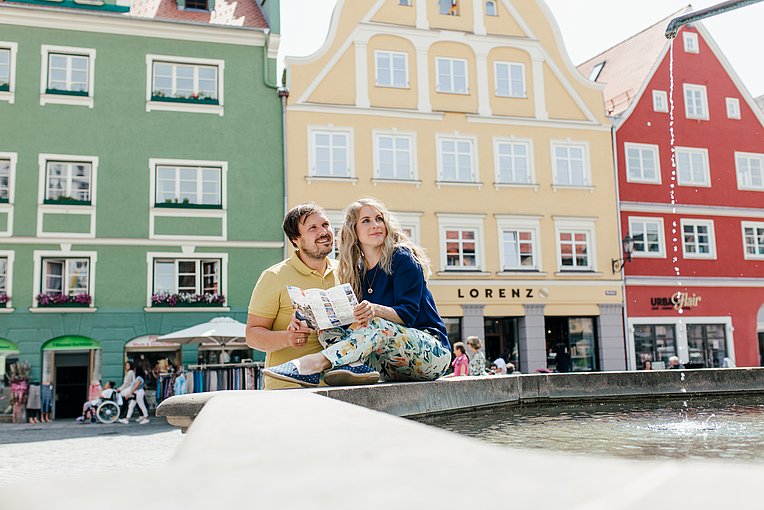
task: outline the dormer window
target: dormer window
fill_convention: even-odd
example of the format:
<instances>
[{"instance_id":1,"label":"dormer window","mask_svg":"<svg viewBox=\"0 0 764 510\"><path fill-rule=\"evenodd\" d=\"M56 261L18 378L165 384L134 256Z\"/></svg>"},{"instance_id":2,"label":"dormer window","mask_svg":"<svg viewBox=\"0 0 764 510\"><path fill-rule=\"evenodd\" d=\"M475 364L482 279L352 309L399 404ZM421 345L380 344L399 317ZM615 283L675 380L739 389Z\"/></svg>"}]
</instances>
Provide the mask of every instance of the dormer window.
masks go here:
<instances>
[{"instance_id":1,"label":"dormer window","mask_svg":"<svg viewBox=\"0 0 764 510\"><path fill-rule=\"evenodd\" d=\"M185 2L178 2L178 7L188 10L197 10L208 11L212 10L210 4L207 0L185 0ZM214 5L214 2L211 4Z\"/></svg>"},{"instance_id":2,"label":"dormer window","mask_svg":"<svg viewBox=\"0 0 764 510\"><path fill-rule=\"evenodd\" d=\"M604 61L603 61L594 66L591 71L589 75L589 80L593 81L597 81L597 80L601 73L604 67L606 62Z\"/></svg>"}]
</instances>

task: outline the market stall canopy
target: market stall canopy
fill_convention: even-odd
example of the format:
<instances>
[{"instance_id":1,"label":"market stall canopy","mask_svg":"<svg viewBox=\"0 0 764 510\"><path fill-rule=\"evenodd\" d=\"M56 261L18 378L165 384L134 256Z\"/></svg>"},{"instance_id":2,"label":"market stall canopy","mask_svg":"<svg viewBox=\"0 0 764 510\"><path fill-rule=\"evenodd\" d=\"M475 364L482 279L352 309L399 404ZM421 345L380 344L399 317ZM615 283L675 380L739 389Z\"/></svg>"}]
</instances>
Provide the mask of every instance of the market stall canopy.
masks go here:
<instances>
[{"instance_id":1,"label":"market stall canopy","mask_svg":"<svg viewBox=\"0 0 764 510\"><path fill-rule=\"evenodd\" d=\"M206 323L200 324L178 331L158 337L157 340L184 344L195 343L206 343L215 342L221 345L226 345L232 342L241 341L245 339L246 325L229 317L217 317Z\"/></svg>"},{"instance_id":2,"label":"market stall canopy","mask_svg":"<svg viewBox=\"0 0 764 510\"><path fill-rule=\"evenodd\" d=\"M149 352L158 351L160 352L177 350L181 348L180 344L176 342L164 342L157 340L158 335L144 335L146 336L136 337L125 344L125 352Z\"/></svg>"},{"instance_id":3,"label":"market stall canopy","mask_svg":"<svg viewBox=\"0 0 764 510\"><path fill-rule=\"evenodd\" d=\"M101 349L101 345L98 341L88 337L73 335L67 335L51 339L44 343L42 347L43 351L79 350L88 350Z\"/></svg>"},{"instance_id":4,"label":"market stall canopy","mask_svg":"<svg viewBox=\"0 0 764 510\"><path fill-rule=\"evenodd\" d=\"M0 338L0 356L6 356L12 354L17 354L20 352L18 346L13 342L4 338Z\"/></svg>"}]
</instances>

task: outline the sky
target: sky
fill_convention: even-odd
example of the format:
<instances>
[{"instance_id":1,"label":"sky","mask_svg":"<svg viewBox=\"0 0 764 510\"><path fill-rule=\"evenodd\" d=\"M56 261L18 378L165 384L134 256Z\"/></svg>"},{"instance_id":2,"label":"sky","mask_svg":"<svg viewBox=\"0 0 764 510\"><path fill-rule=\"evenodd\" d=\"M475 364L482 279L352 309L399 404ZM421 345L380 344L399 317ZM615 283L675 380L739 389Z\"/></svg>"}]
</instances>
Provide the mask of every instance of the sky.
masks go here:
<instances>
[{"instance_id":1,"label":"sky","mask_svg":"<svg viewBox=\"0 0 764 510\"><path fill-rule=\"evenodd\" d=\"M691 3L687 0L545 0L560 28L566 49L573 63L579 64L667 17ZM764 96L764 67L760 50L764 45L764 1L706 19L703 23L753 97ZM280 62L286 56L301 56L310 55L321 47L326 37L332 12L337 0L281 0L281 26L282 40L279 52ZM694 11L718 4L722 0L697 0L691 4Z\"/></svg>"}]
</instances>

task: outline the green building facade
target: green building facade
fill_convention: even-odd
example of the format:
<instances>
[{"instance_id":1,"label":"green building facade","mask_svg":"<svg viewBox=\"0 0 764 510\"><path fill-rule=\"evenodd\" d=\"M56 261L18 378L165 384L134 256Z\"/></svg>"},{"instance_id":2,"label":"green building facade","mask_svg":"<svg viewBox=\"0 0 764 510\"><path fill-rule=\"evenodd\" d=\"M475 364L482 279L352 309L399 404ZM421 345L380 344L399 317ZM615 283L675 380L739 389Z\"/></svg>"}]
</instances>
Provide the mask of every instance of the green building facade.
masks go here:
<instances>
[{"instance_id":1,"label":"green building facade","mask_svg":"<svg viewBox=\"0 0 764 510\"><path fill-rule=\"evenodd\" d=\"M91 379L122 381L124 360L145 353L151 366L166 353L171 363L195 363L200 359L197 344L178 349L155 342L154 337L225 315L244 322L250 293L261 271L282 258L284 242L280 226L284 208L282 125L281 102L275 89L275 61L278 44L278 1L271 0L266 12L254 0L234 2L228 14L205 10L205 4L188 0L180 6L163 0L160 12L114 3L64 1L0 2L0 313L0 357L30 362L33 381L53 383L61 417L81 405ZM257 355L254 351L238 353L242 357Z\"/></svg>"}]
</instances>

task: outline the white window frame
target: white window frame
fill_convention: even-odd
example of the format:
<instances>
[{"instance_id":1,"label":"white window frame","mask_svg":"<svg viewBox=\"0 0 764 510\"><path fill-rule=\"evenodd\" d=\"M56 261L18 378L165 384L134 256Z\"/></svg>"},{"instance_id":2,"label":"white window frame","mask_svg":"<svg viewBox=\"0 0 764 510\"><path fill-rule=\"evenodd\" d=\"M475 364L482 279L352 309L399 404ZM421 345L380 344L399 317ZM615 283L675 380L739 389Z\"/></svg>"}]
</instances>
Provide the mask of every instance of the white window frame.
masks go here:
<instances>
[{"instance_id":1,"label":"white window frame","mask_svg":"<svg viewBox=\"0 0 764 510\"><path fill-rule=\"evenodd\" d=\"M13 235L14 209L15 198L16 178L16 170L18 155L14 152L0 152L0 160L9 160L9 179L8 202L0 203L0 213L6 213L6 226L4 230L0 230L0 237L9 237Z\"/></svg>"},{"instance_id":2,"label":"white window frame","mask_svg":"<svg viewBox=\"0 0 764 510\"><path fill-rule=\"evenodd\" d=\"M411 233L410 237L413 242L418 245L421 245L420 235L421 229L421 217L422 213L414 212L400 212L396 211L391 213L398 222L402 229L408 229Z\"/></svg>"},{"instance_id":3,"label":"white window frame","mask_svg":"<svg viewBox=\"0 0 764 510\"><path fill-rule=\"evenodd\" d=\"M497 227L499 250L499 274L514 273L526 273L530 272L537 273L542 271L542 252L540 216L527 216L495 215L497 223ZM509 268L504 266L506 248L503 238L503 234L507 231L529 231L532 235L533 265L530 267L519 266Z\"/></svg>"},{"instance_id":4,"label":"white window frame","mask_svg":"<svg viewBox=\"0 0 764 510\"><path fill-rule=\"evenodd\" d=\"M377 87L394 88L406 89L410 88L410 84L408 68L409 67L408 54L404 52L385 50L376 50L374 62L375 68L375 83ZM404 61L404 65L403 69L404 73L404 84L395 84L395 70L393 66L394 58L397 56L403 56ZM379 58L384 55L388 56L390 64L388 79L389 83L382 83L382 79L386 78L380 74Z\"/></svg>"},{"instance_id":5,"label":"white window frame","mask_svg":"<svg viewBox=\"0 0 764 510\"><path fill-rule=\"evenodd\" d=\"M436 91L439 93L466 95L470 95L469 70L469 61L466 59L446 57L436 57L435 62L436 84ZM465 80L465 91L456 91L454 85L454 62L460 62L464 64ZM449 63L449 80L448 89L441 88L440 77L440 65L441 61Z\"/></svg>"},{"instance_id":6,"label":"white window frame","mask_svg":"<svg viewBox=\"0 0 764 510\"><path fill-rule=\"evenodd\" d=\"M97 181L99 161L97 156L78 155L56 154L38 154L39 175L38 186L37 237L62 237L62 232L48 232L44 230L44 214L53 214L85 215L90 217L90 230L85 233L65 233L66 237L77 238L94 238L96 230L96 209L98 193ZM47 191L47 163L52 161L77 162L89 163L91 167L90 198L90 204L44 204Z\"/></svg>"},{"instance_id":7,"label":"white window frame","mask_svg":"<svg viewBox=\"0 0 764 510\"><path fill-rule=\"evenodd\" d=\"M683 85L685 112L686 119L703 120L710 120L707 90L706 86L686 83ZM700 103L700 112L694 111L690 111L691 107L695 111L696 105L694 104L695 94L699 94ZM690 101L690 97L691 93L693 97L693 102Z\"/></svg>"},{"instance_id":8,"label":"white window frame","mask_svg":"<svg viewBox=\"0 0 764 510\"><path fill-rule=\"evenodd\" d=\"M494 64L494 92L497 97L512 98L527 98L527 91L525 69L524 64L518 62L502 61L496 61ZM500 66L506 66L509 78L508 85L508 89L505 94L499 90L499 85L498 74ZM512 86L511 74L512 68L519 68L522 76L522 91L515 91Z\"/></svg>"},{"instance_id":9,"label":"white window frame","mask_svg":"<svg viewBox=\"0 0 764 510\"><path fill-rule=\"evenodd\" d=\"M72 313L95 312L96 294L96 277L97 257L98 253L95 251L71 251L63 250L59 251L35 250L33 253L33 273L32 306L28 311L35 312L64 313ZM75 307L71 308L53 307L39 307L34 296L42 292L42 282L43 261L46 259L62 259L89 259L88 270L88 293L91 297L91 302L89 307Z\"/></svg>"},{"instance_id":10,"label":"white window frame","mask_svg":"<svg viewBox=\"0 0 764 510\"><path fill-rule=\"evenodd\" d=\"M761 244L757 242L756 231L758 229L764 230L764 222L759 222L743 221L741 224L744 260L764 260L764 254L749 254L747 251L748 246L746 242L746 234L745 230L748 228L754 229L754 243L753 247L756 249L760 249L764 250L764 240Z\"/></svg>"},{"instance_id":11,"label":"white window frame","mask_svg":"<svg viewBox=\"0 0 764 510\"><path fill-rule=\"evenodd\" d=\"M374 149L373 153L374 163L374 180L389 182L415 182L418 180L416 144L416 133L412 132L384 131L373 131L373 137ZM380 139L385 137L392 137L394 144L396 139L401 138L406 138L409 142L409 164L410 174L408 178L390 177L383 177L380 172L381 166ZM393 148L394 160L394 166L397 161L397 152Z\"/></svg>"},{"instance_id":12,"label":"white window frame","mask_svg":"<svg viewBox=\"0 0 764 510\"><path fill-rule=\"evenodd\" d=\"M484 228L483 226L484 215L468 215L446 214L438 213L439 230L440 260L440 266L441 272L454 273L482 273L485 269ZM447 243L446 230L473 230L476 234L475 244L476 252L475 256L476 262L476 267L467 269L447 266Z\"/></svg>"},{"instance_id":13,"label":"white window frame","mask_svg":"<svg viewBox=\"0 0 764 510\"><path fill-rule=\"evenodd\" d=\"M485 12L486 16L489 16L494 17L498 16L498 6L496 0L486 0L485 3ZM489 5L493 5L493 13L489 12Z\"/></svg>"},{"instance_id":14,"label":"white window frame","mask_svg":"<svg viewBox=\"0 0 764 510\"><path fill-rule=\"evenodd\" d=\"M666 91L662 90L652 90L653 107L653 111L661 113L669 113L668 95Z\"/></svg>"},{"instance_id":15,"label":"white window frame","mask_svg":"<svg viewBox=\"0 0 764 510\"><path fill-rule=\"evenodd\" d=\"M699 41L698 34L693 32L683 31L683 48L686 53L698 54L700 50L699 49Z\"/></svg>"},{"instance_id":16,"label":"white window frame","mask_svg":"<svg viewBox=\"0 0 764 510\"><path fill-rule=\"evenodd\" d=\"M316 179L320 180L324 179L336 181L337 180L350 180L355 181L354 136L354 130L351 128L345 128L329 126L308 126L308 142L309 146L308 163L308 175L309 179ZM343 134L347 136L347 175L334 176L320 175L316 174L316 146L315 139L318 134L327 134L331 135L338 134Z\"/></svg>"},{"instance_id":17,"label":"white window frame","mask_svg":"<svg viewBox=\"0 0 764 510\"><path fill-rule=\"evenodd\" d=\"M585 272L590 273L597 270L596 245L596 219L590 218L554 217L555 227L555 241L557 261L558 274L569 274L579 272ZM587 245L588 265L580 267L563 267L560 234L565 233L580 233L582 232L587 235Z\"/></svg>"},{"instance_id":18,"label":"white window frame","mask_svg":"<svg viewBox=\"0 0 764 510\"><path fill-rule=\"evenodd\" d=\"M502 137L494 137L494 154L495 184L501 186L535 186L537 183L535 171L533 139L508 138ZM527 182L509 182L501 180L501 163L500 146L503 145L525 145L527 152ZM512 159L514 160L514 147Z\"/></svg>"},{"instance_id":19,"label":"white window frame","mask_svg":"<svg viewBox=\"0 0 764 510\"><path fill-rule=\"evenodd\" d=\"M711 187L710 172L708 148L676 147L675 157L676 159L676 170L677 184L681 186L702 187ZM704 168L704 178L702 182L690 181L683 181L679 166L679 157L680 153L687 153L689 157L689 161L692 162L692 154L700 154L702 157ZM689 171L691 177L693 173L692 163Z\"/></svg>"},{"instance_id":20,"label":"white window frame","mask_svg":"<svg viewBox=\"0 0 764 510\"><path fill-rule=\"evenodd\" d=\"M398 6L412 6L412 4L411 0L399 0Z\"/></svg>"},{"instance_id":21,"label":"white window frame","mask_svg":"<svg viewBox=\"0 0 764 510\"><path fill-rule=\"evenodd\" d=\"M0 258L6 258L5 290L0 292L5 292L9 299L5 308L0 308L0 313L10 313L14 311L13 304L13 270L15 255L15 251L4 250L0 250Z\"/></svg>"},{"instance_id":22,"label":"white window frame","mask_svg":"<svg viewBox=\"0 0 764 510\"><path fill-rule=\"evenodd\" d=\"M230 301L227 284L228 280L228 253L209 252L195 253L192 248L191 250L184 249L182 253L174 252L146 252L146 259L147 264L146 303L145 312L154 313L186 312L187 313L217 311L230 311ZM221 306L197 307L152 307L152 303L151 298L154 291L153 283L154 277L154 261L157 259L172 260L211 260L215 259L220 260L220 294L224 295L226 300L225 304ZM199 282L201 286L201 278Z\"/></svg>"},{"instance_id":23,"label":"white window frame","mask_svg":"<svg viewBox=\"0 0 764 510\"><path fill-rule=\"evenodd\" d=\"M593 185L591 171L591 160L589 154L589 144L586 142L564 141L550 141L551 151L553 187L566 188L591 188ZM582 149L583 159L583 184L572 184L570 183L562 184L558 182L558 176L557 159L555 153L555 149L559 147L569 148L578 148Z\"/></svg>"},{"instance_id":24,"label":"white window frame","mask_svg":"<svg viewBox=\"0 0 764 510\"><path fill-rule=\"evenodd\" d=\"M630 142L624 142L624 162L626 169L626 177L628 182L651 184L661 184L662 180L661 173L659 145L634 143ZM653 155L656 167L655 170L656 174L654 178L648 178L644 177L644 164L643 151L650 151ZM632 169L629 164L630 160L629 153L630 150L639 150L640 168L639 167L640 174L638 177L632 175Z\"/></svg>"},{"instance_id":25,"label":"white window frame","mask_svg":"<svg viewBox=\"0 0 764 510\"><path fill-rule=\"evenodd\" d=\"M440 15L449 15L458 16L460 15L458 1L454 4L452 0L452 6L456 8L451 13L447 12L443 12L445 7L444 2L446 0L440 0L438 1L439 5L438 7Z\"/></svg>"},{"instance_id":26,"label":"white window frame","mask_svg":"<svg viewBox=\"0 0 764 510\"><path fill-rule=\"evenodd\" d=\"M172 55L146 54L146 111L166 111L215 114L220 116L224 116L224 90L225 60L217 59L196 58ZM152 101L153 87L153 71L155 62L164 62L172 64L184 64L217 67L218 83L217 98L218 104L177 103L164 101Z\"/></svg>"},{"instance_id":27,"label":"white window frame","mask_svg":"<svg viewBox=\"0 0 764 510\"><path fill-rule=\"evenodd\" d=\"M755 153L741 152L735 151L735 162L737 181L738 190L759 191L764 191L764 153ZM748 165L749 171L746 175L741 174L740 163L741 158L745 158L749 160L758 160L760 165L760 174L759 178L762 184L758 186L753 185L752 175L750 175L750 164Z\"/></svg>"},{"instance_id":28,"label":"white window frame","mask_svg":"<svg viewBox=\"0 0 764 510\"><path fill-rule=\"evenodd\" d=\"M4 41L0 41L0 49L7 50L9 51L9 74L8 91L0 91L0 101L6 101L11 104L14 104L15 100L16 80L16 66L18 46L17 42Z\"/></svg>"},{"instance_id":29,"label":"white window frame","mask_svg":"<svg viewBox=\"0 0 764 510\"><path fill-rule=\"evenodd\" d=\"M327 256L331 259L338 260L339 252L339 244L340 234L343 226L344 218L343 210L324 210L325 213L333 229L334 237L334 244L333 251Z\"/></svg>"},{"instance_id":30,"label":"white window frame","mask_svg":"<svg viewBox=\"0 0 764 510\"><path fill-rule=\"evenodd\" d=\"M717 258L714 224L714 220L707 220L691 218L680 218L680 234L683 253L683 257L686 259L704 259L708 260ZM684 227L687 226L705 226L708 228L709 244L709 253L705 254L697 253L689 253L685 241L684 234L685 236ZM696 240L695 244L696 248L698 244Z\"/></svg>"},{"instance_id":31,"label":"white window frame","mask_svg":"<svg viewBox=\"0 0 764 510\"><path fill-rule=\"evenodd\" d=\"M95 71L96 49L89 48L46 45L41 45L40 106L48 104L58 104L86 106L90 108L94 108L95 78ZM47 93L47 87L49 79L49 57L51 53L80 56L88 57L88 96L82 96L59 94L51 94Z\"/></svg>"},{"instance_id":32,"label":"white window frame","mask_svg":"<svg viewBox=\"0 0 764 510\"><path fill-rule=\"evenodd\" d=\"M438 172L438 183L441 184L472 185L480 183L477 149L477 137L470 137L460 136L456 135L436 135L436 144ZM471 180L445 180L444 176L443 155L443 150L442 143L449 141L457 143L464 142L470 143ZM458 170L458 160L457 162L457 172ZM458 150L455 154L459 154Z\"/></svg>"},{"instance_id":33,"label":"white window frame","mask_svg":"<svg viewBox=\"0 0 764 510\"><path fill-rule=\"evenodd\" d=\"M634 250L631 255L635 258L666 258L666 249L665 234L664 219L661 217L651 217L629 216L628 218L629 234L633 239L636 233L645 233L643 232L639 232L635 224L640 223L644 224L651 223L657 225L658 235L658 244L659 252L641 251ZM648 244L647 239L645 239L645 247Z\"/></svg>"},{"instance_id":34,"label":"white window frame","mask_svg":"<svg viewBox=\"0 0 764 510\"><path fill-rule=\"evenodd\" d=\"M148 163L149 181L149 198L150 202L149 213L149 238L173 240L179 239L193 241L227 240L227 185L228 161L150 158ZM155 207L156 193L156 170L158 166L216 167L221 169L221 208L216 208L177 208ZM156 219L162 217L174 217L217 218L221 220L221 236L200 235L196 236L169 234L156 234Z\"/></svg>"},{"instance_id":35,"label":"white window frame","mask_svg":"<svg viewBox=\"0 0 764 510\"><path fill-rule=\"evenodd\" d=\"M741 115L740 100L737 98L731 98L729 97L725 99L727 118L735 120L741 120Z\"/></svg>"},{"instance_id":36,"label":"white window frame","mask_svg":"<svg viewBox=\"0 0 764 510\"><path fill-rule=\"evenodd\" d=\"M176 186L175 195L176 195L174 204L181 208L185 206L191 209L201 205L208 205L210 209L223 209L223 168L220 166L198 166L180 165L176 164L172 165L155 165L155 166L155 173L158 174L159 167L165 167L177 169L183 168L196 170L196 191L195 193L197 202L193 203L185 204L177 202L179 195L179 177L176 172L175 181ZM204 170L217 170L219 174L218 204L202 204L203 196L202 190L203 180L202 175ZM156 185L158 179L156 174L155 177L155 194L153 197L153 203L154 207L162 203L158 201L159 197L156 195L159 191Z\"/></svg>"}]
</instances>

